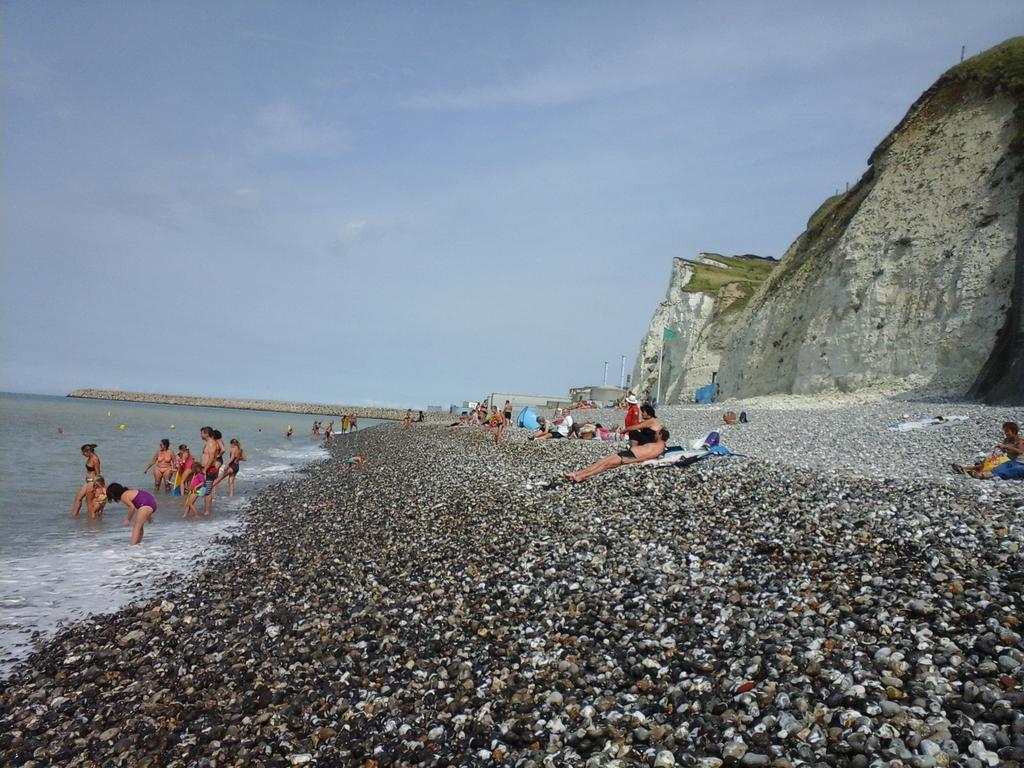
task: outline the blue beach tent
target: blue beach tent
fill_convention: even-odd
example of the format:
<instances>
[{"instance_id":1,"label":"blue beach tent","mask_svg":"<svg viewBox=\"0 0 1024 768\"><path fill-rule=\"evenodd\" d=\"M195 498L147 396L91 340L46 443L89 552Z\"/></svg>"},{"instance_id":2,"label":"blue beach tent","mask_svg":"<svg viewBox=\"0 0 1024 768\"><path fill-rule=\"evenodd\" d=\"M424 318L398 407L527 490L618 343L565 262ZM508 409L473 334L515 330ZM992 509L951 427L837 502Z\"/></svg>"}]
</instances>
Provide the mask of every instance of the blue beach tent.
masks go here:
<instances>
[{"instance_id":1,"label":"blue beach tent","mask_svg":"<svg viewBox=\"0 0 1024 768\"><path fill-rule=\"evenodd\" d=\"M699 388L695 390L694 397L695 402L699 404L709 404L714 403L717 398L719 388L717 383L713 383Z\"/></svg>"},{"instance_id":2,"label":"blue beach tent","mask_svg":"<svg viewBox=\"0 0 1024 768\"><path fill-rule=\"evenodd\" d=\"M538 415L531 407L523 407L518 414L516 421L516 426L533 430L539 429L540 425L538 419Z\"/></svg>"}]
</instances>

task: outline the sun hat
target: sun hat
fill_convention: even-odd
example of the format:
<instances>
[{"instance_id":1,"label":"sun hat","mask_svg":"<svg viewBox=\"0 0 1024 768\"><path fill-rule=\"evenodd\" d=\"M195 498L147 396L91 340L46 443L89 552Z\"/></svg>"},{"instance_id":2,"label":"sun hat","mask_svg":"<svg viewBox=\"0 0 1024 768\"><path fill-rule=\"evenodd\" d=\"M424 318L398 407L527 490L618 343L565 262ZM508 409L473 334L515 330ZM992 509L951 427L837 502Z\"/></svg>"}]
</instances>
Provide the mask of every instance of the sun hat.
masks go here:
<instances>
[{"instance_id":1,"label":"sun hat","mask_svg":"<svg viewBox=\"0 0 1024 768\"><path fill-rule=\"evenodd\" d=\"M637 404L638 401L635 395L631 394L626 397L626 402L629 404Z\"/></svg>"}]
</instances>

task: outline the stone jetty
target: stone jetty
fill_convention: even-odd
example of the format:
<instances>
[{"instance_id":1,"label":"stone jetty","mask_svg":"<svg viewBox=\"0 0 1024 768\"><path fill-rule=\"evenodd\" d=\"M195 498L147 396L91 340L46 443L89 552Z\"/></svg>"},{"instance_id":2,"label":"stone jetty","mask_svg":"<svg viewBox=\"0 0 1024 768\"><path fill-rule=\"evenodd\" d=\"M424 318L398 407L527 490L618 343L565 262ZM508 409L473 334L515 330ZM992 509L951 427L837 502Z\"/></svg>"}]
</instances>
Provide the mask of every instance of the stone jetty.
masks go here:
<instances>
[{"instance_id":1,"label":"stone jetty","mask_svg":"<svg viewBox=\"0 0 1024 768\"><path fill-rule=\"evenodd\" d=\"M256 410L339 417L343 414L353 414L360 418L369 418L387 420L402 420L406 409L330 404L204 397L200 396L129 392L110 390L80 389L69 393L66 397L175 405ZM424 416L426 422L443 422L451 418L449 413L425 411ZM413 409L414 415L418 415L418 409Z\"/></svg>"}]
</instances>

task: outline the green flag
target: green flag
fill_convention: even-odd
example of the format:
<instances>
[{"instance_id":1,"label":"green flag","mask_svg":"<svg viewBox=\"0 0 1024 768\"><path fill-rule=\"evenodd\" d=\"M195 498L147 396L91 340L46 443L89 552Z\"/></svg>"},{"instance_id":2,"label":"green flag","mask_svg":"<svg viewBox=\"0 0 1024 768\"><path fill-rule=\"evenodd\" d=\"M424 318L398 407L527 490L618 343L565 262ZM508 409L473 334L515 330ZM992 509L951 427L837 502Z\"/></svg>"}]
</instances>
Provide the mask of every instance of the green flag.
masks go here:
<instances>
[{"instance_id":1,"label":"green flag","mask_svg":"<svg viewBox=\"0 0 1024 768\"><path fill-rule=\"evenodd\" d=\"M668 328L665 328L663 332L663 340L666 341L676 338L679 334L675 331Z\"/></svg>"}]
</instances>

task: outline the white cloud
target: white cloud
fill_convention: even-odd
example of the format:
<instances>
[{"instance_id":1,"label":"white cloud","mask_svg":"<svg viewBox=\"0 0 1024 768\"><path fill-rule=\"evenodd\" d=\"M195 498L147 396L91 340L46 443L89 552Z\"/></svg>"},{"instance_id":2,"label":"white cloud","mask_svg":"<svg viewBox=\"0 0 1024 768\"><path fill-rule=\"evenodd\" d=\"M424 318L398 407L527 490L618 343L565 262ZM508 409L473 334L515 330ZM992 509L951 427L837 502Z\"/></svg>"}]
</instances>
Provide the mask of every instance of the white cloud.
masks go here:
<instances>
[{"instance_id":1,"label":"white cloud","mask_svg":"<svg viewBox=\"0 0 1024 768\"><path fill-rule=\"evenodd\" d=\"M367 232L368 224L367 220L350 220L340 227L338 235L338 240L343 243L352 243L358 241Z\"/></svg>"},{"instance_id":2,"label":"white cloud","mask_svg":"<svg viewBox=\"0 0 1024 768\"><path fill-rule=\"evenodd\" d=\"M349 137L343 129L318 122L289 103L275 102L262 107L256 114L252 133L247 143L248 149L257 154L325 156L339 154L349 147Z\"/></svg>"}]
</instances>

